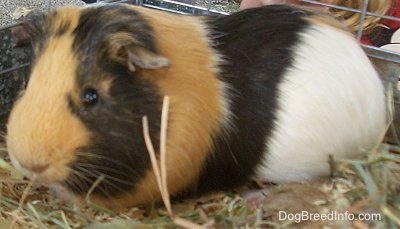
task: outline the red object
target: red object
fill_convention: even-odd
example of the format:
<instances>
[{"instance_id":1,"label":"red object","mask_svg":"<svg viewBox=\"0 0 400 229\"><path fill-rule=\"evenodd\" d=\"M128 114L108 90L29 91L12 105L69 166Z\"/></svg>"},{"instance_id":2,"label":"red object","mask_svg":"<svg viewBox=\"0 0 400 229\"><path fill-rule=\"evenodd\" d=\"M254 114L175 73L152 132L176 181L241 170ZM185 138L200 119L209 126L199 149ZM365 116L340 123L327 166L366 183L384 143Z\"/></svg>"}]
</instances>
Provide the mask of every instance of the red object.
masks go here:
<instances>
[{"instance_id":1,"label":"red object","mask_svg":"<svg viewBox=\"0 0 400 229\"><path fill-rule=\"evenodd\" d=\"M384 26L379 26L375 28L369 33L363 36L361 40L361 43L368 45L376 46L379 47L390 43L391 38L394 32L400 28L400 21L394 20L384 19L378 22ZM400 0L394 0L393 4L387 15L390 16L396 17L400 19Z\"/></svg>"},{"instance_id":2,"label":"red object","mask_svg":"<svg viewBox=\"0 0 400 229\"><path fill-rule=\"evenodd\" d=\"M395 0L391 9L387 15L390 16L396 17L400 19L400 0ZM396 30L400 27L400 23L399 21L389 20L383 20L382 23L392 29Z\"/></svg>"},{"instance_id":3,"label":"red object","mask_svg":"<svg viewBox=\"0 0 400 229\"><path fill-rule=\"evenodd\" d=\"M362 35L361 42L363 44L373 46L372 42L370 41L368 37L364 35L363 37Z\"/></svg>"}]
</instances>

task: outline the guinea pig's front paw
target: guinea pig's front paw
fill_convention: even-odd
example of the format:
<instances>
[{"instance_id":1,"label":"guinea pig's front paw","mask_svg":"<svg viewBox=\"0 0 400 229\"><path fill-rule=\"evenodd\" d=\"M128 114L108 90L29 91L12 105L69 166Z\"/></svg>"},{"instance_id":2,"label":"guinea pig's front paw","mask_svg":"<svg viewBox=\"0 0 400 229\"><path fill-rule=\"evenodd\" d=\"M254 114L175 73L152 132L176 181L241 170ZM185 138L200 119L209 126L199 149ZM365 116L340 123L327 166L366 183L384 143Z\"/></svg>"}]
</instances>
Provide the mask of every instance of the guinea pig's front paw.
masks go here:
<instances>
[{"instance_id":1,"label":"guinea pig's front paw","mask_svg":"<svg viewBox=\"0 0 400 229\"><path fill-rule=\"evenodd\" d=\"M79 197L75 195L69 190L65 187L60 184L56 183L48 185L48 187L53 195L58 198L58 200L62 203L66 203L78 205L81 203L82 203L81 197Z\"/></svg>"}]
</instances>

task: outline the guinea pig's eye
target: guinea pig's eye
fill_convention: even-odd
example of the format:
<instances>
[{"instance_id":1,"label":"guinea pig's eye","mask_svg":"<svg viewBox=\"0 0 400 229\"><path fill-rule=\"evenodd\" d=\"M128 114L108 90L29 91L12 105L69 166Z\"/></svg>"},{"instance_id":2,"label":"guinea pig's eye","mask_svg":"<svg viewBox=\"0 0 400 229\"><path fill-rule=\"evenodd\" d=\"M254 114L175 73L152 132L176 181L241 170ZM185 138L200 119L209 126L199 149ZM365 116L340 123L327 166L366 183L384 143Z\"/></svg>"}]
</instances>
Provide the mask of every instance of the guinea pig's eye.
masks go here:
<instances>
[{"instance_id":1,"label":"guinea pig's eye","mask_svg":"<svg viewBox=\"0 0 400 229\"><path fill-rule=\"evenodd\" d=\"M96 104L98 100L98 94L97 90L96 90L92 88L88 88L84 90L83 91L81 97L83 105L88 106L92 106Z\"/></svg>"}]
</instances>

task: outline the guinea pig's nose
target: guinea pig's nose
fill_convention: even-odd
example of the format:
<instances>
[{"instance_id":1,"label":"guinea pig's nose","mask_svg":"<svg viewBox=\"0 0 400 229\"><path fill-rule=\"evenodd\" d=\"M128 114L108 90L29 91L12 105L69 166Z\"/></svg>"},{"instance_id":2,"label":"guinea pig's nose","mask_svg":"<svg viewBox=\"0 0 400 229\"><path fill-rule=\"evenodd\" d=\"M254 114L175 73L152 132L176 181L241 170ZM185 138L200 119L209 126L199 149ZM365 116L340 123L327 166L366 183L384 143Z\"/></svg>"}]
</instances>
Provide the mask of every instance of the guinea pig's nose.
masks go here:
<instances>
[{"instance_id":1,"label":"guinea pig's nose","mask_svg":"<svg viewBox=\"0 0 400 229\"><path fill-rule=\"evenodd\" d=\"M22 164L21 167L22 167L29 171L39 174L44 172L49 166L49 164L38 164L28 165Z\"/></svg>"}]
</instances>

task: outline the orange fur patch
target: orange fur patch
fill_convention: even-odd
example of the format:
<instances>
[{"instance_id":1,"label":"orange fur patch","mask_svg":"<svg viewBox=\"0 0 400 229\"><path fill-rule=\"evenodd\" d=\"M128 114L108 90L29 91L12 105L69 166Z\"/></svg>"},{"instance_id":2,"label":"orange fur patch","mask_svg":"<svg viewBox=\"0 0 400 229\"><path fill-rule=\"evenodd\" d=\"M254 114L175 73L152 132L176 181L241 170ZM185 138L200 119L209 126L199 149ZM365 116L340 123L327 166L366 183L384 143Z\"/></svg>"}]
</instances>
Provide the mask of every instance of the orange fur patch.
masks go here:
<instances>
[{"instance_id":1,"label":"orange fur patch","mask_svg":"<svg viewBox=\"0 0 400 229\"><path fill-rule=\"evenodd\" d=\"M67 94L77 90L75 85L76 71L78 64L77 60L72 51L72 46L73 38L71 33L78 23L79 13L78 9L67 8L59 12L52 22L56 26L62 24L69 23L68 32L61 36L50 36L44 49L37 59L30 77L30 81L27 89L19 101L17 101L12 111L8 124L7 146L11 157L18 160L19 164L24 167L29 168L42 165L49 164L49 168L37 178L45 183L65 180L70 171L67 165L74 160L76 147L87 144L89 140L89 134L79 119L71 114L68 108L67 99Z\"/></svg>"}]
</instances>

